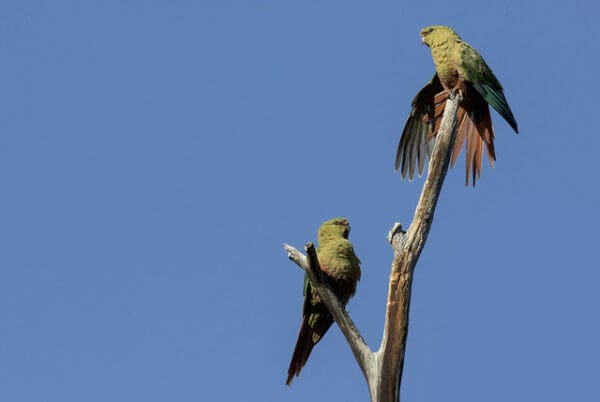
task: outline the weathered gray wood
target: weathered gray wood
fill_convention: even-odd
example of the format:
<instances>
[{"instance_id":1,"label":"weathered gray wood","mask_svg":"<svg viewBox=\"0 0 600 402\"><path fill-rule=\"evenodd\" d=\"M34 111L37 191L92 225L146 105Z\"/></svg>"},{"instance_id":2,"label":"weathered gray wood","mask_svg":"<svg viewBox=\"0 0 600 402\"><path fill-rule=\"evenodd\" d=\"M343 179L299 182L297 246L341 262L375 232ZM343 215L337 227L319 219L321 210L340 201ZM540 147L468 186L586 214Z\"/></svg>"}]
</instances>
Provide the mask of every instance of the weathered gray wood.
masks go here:
<instances>
[{"instance_id":1,"label":"weathered gray wood","mask_svg":"<svg viewBox=\"0 0 600 402\"><path fill-rule=\"evenodd\" d=\"M379 363L380 385L377 390L377 399L371 399L378 402L398 402L408 332L410 299L414 269L426 241L433 219L436 206L448 168L455 138L456 120L456 114L460 99L454 97L447 100L440 130L437 135L434 148L429 165L427 177L411 224L405 234L399 230L393 230L391 237L391 243L394 254L391 270L383 337L380 349L376 352Z\"/></svg>"}]
</instances>

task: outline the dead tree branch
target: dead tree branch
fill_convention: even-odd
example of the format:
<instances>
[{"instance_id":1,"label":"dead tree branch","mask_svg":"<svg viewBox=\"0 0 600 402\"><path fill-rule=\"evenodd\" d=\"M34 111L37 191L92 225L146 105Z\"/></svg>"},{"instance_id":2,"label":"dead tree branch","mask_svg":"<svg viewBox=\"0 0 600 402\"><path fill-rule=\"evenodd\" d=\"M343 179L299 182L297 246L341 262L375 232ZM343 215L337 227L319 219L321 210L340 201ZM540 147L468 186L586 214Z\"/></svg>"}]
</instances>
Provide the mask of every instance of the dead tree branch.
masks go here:
<instances>
[{"instance_id":1,"label":"dead tree branch","mask_svg":"<svg viewBox=\"0 0 600 402\"><path fill-rule=\"evenodd\" d=\"M323 279L319 267L313 244L308 242L306 249L308 258L291 246L284 245L290 259L306 271L312 284L316 289L345 336L367 381L372 402L399 402L400 389L408 329L410 300L413 275L417 261L425 244L433 219L436 206L448 168L455 137L457 109L462 99L458 96L448 96L440 129L436 137L435 146L429 163L428 174L415 213L414 219L405 233L397 223L390 232L389 238L394 254L391 270L385 322L381 346L377 352L372 352L367 345L337 297Z\"/></svg>"},{"instance_id":2,"label":"dead tree branch","mask_svg":"<svg viewBox=\"0 0 600 402\"><path fill-rule=\"evenodd\" d=\"M436 206L448 168L455 137L456 121L456 114L460 99L448 97L440 129L436 137L435 145L429 165L427 177L416 209L414 218L406 233L396 230L391 235L390 243L394 252L389 285L388 298L382 343L377 354L381 363L380 368L381 382L378 388L379 396L377 401L394 402L398 401L408 332L410 300L414 269L426 241L433 219Z\"/></svg>"}]
</instances>

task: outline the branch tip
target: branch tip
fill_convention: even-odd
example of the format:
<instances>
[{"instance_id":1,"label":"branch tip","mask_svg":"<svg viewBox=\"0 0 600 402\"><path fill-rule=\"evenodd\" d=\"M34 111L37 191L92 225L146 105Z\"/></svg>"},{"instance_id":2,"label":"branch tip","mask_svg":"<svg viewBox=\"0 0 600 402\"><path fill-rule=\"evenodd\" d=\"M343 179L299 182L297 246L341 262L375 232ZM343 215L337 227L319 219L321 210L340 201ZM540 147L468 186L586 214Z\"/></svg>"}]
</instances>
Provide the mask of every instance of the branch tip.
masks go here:
<instances>
[{"instance_id":1,"label":"branch tip","mask_svg":"<svg viewBox=\"0 0 600 402\"><path fill-rule=\"evenodd\" d=\"M390 230L387 235L388 242L392 245L394 238L394 236L399 235L404 236L406 233L405 229L404 231L400 222L395 222L393 226Z\"/></svg>"}]
</instances>

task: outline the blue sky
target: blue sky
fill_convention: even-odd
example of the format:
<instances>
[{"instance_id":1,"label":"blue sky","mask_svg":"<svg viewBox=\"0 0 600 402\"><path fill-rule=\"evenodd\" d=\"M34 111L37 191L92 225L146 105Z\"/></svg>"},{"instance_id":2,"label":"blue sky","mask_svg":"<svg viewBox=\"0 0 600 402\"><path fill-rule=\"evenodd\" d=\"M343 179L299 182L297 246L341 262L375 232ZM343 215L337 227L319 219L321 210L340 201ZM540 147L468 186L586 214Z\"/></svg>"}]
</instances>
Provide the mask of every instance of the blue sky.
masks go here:
<instances>
[{"instance_id":1,"label":"blue sky","mask_svg":"<svg viewBox=\"0 0 600 402\"><path fill-rule=\"evenodd\" d=\"M298 246L315 239L319 223L334 216L347 216L352 224L351 239L362 262L363 277L348 310L372 348L379 347L392 252L384 237L394 221L410 223L423 180L404 182L393 171L396 145L414 94L433 74L430 51L419 42L418 30L430 24L451 24L464 39L479 49L502 83L521 130L518 136L495 114L497 164L485 167L476 188L464 188L464 159L448 174L430 236L416 270L402 398L408 401L596 400L600 346L597 246L599 218L597 109L598 6L592 2L495 1L414 2L298 1L195 1L147 2L5 1L0 4L0 340L0 399L6 401L246 401L368 400L366 385L339 330L333 326L290 389L283 384L300 323L302 274L285 256L283 241Z\"/></svg>"}]
</instances>

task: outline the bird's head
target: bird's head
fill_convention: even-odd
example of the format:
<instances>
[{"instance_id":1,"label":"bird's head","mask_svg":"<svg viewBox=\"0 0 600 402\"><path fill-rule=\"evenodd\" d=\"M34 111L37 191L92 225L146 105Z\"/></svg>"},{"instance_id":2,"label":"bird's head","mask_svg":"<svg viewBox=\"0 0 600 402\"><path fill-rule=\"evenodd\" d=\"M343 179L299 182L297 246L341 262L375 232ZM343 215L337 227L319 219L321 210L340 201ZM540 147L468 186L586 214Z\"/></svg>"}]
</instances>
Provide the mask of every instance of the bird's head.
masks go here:
<instances>
[{"instance_id":1,"label":"bird's head","mask_svg":"<svg viewBox=\"0 0 600 402\"><path fill-rule=\"evenodd\" d=\"M349 235L350 231L350 225L347 219L342 217L338 217L329 220L323 223L320 227L318 233L318 240L320 244L328 240L338 238L343 238L347 239Z\"/></svg>"},{"instance_id":2,"label":"bird's head","mask_svg":"<svg viewBox=\"0 0 600 402\"><path fill-rule=\"evenodd\" d=\"M455 39L460 39L456 33L453 29L447 26L435 25L424 28L420 33L422 43L429 47L436 44L440 43L444 43L450 40Z\"/></svg>"}]
</instances>

